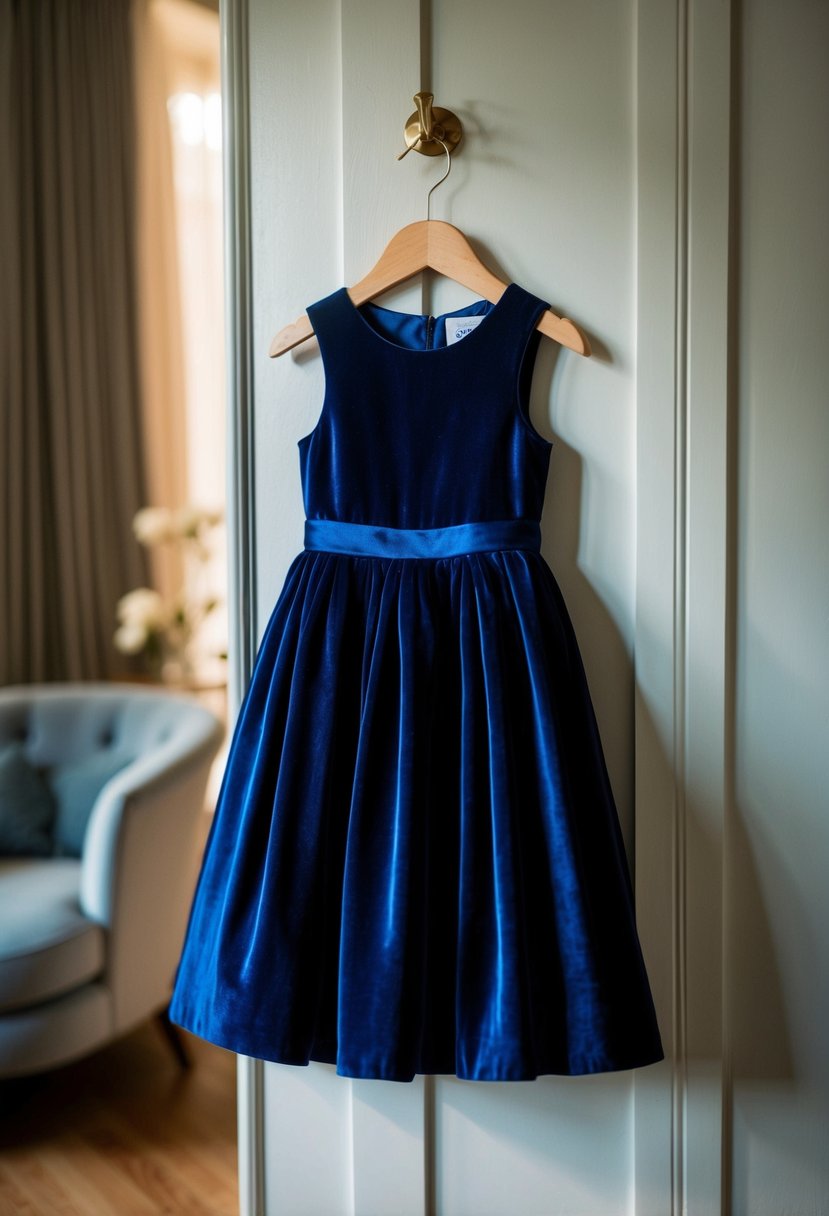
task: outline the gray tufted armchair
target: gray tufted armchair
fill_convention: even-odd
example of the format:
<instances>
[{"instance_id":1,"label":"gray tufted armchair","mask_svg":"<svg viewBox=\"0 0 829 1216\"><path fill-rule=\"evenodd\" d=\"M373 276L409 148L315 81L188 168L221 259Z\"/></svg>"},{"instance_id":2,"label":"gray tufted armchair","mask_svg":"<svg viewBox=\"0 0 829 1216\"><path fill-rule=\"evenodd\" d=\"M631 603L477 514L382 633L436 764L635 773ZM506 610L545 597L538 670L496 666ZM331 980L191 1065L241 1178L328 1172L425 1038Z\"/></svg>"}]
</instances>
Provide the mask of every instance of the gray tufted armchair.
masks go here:
<instances>
[{"instance_id":1,"label":"gray tufted armchair","mask_svg":"<svg viewBox=\"0 0 829 1216\"><path fill-rule=\"evenodd\" d=\"M158 688L86 683L11 687L0 691L0 748L17 752L27 771L50 785L58 819L57 842L45 856L0 856L0 1078L40 1071L83 1055L167 1007L197 870L197 828L210 766L222 740L223 728L216 717L193 699Z\"/></svg>"}]
</instances>

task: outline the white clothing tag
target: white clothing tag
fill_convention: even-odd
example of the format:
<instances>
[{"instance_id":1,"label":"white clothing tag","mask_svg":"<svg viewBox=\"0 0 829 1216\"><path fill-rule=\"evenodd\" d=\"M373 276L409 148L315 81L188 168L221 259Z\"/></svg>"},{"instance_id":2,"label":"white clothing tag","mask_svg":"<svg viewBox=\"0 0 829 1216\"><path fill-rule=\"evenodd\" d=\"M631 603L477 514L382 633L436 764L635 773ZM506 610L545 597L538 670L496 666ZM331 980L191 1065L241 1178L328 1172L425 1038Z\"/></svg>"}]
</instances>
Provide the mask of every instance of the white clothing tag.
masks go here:
<instances>
[{"instance_id":1,"label":"white clothing tag","mask_svg":"<svg viewBox=\"0 0 829 1216\"><path fill-rule=\"evenodd\" d=\"M452 345L466 336L482 322L484 315L461 317L449 317L445 319L446 333L446 346Z\"/></svg>"}]
</instances>

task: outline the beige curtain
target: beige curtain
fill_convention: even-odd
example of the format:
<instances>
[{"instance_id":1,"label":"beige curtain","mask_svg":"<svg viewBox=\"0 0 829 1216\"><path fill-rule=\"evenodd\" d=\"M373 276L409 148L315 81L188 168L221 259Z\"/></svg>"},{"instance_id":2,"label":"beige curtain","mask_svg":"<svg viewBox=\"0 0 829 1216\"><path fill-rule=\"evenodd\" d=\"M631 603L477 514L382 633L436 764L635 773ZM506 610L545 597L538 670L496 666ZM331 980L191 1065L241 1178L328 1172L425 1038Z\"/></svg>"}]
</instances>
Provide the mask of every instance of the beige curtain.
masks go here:
<instances>
[{"instance_id":1,"label":"beige curtain","mask_svg":"<svg viewBox=\"0 0 829 1216\"><path fill-rule=\"evenodd\" d=\"M173 160L167 102L171 89L169 56L157 6L149 0L133 0L133 20L137 155L136 235L138 252L137 294L139 309L139 353L143 391L142 424L145 447L151 458L147 463L147 504L177 508L188 502L186 387ZM157 547L150 551L152 583L166 598L175 594L182 581L181 557L174 547Z\"/></svg>"},{"instance_id":2,"label":"beige curtain","mask_svg":"<svg viewBox=\"0 0 829 1216\"><path fill-rule=\"evenodd\" d=\"M101 678L122 673L125 660L112 648L115 603L124 592L147 582L146 557L131 535L134 511L149 501L144 455L147 436L141 406L142 306L137 277L137 147L134 99L132 14L129 0L0 0L0 448L4 465L0 498L0 681L5 682Z\"/></svg>"}]
</instances>

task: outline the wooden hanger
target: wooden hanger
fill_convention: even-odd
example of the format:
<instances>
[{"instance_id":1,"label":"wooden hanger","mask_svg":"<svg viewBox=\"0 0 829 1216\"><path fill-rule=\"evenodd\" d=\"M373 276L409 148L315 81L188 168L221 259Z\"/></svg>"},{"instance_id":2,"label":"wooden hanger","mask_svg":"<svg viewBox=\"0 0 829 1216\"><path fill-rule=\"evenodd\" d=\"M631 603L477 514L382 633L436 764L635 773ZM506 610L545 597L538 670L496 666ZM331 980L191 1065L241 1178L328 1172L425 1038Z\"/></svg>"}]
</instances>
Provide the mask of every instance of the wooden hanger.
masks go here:
<instances>
[{"instance_id":1,"label":"wooden hanger","mask_svg":"<svg viewBox=\"0 0 829 1216\"><path fill-rule=\"evenodd\" d=\"M443 221L427 219L415 222L399 230L389 242L377 262L363 279L348 289L348 295L357 307L427 268L450 278L494 304L499 300L507 285L485 266L459 229ZM591 352L588 340L571 320L559 316L547 309L536 324L539 331L586 358ZM278 357L312 336L313 329L306 315L279 331L269 346L270 357Z\"/></svg>"}]
</instances>

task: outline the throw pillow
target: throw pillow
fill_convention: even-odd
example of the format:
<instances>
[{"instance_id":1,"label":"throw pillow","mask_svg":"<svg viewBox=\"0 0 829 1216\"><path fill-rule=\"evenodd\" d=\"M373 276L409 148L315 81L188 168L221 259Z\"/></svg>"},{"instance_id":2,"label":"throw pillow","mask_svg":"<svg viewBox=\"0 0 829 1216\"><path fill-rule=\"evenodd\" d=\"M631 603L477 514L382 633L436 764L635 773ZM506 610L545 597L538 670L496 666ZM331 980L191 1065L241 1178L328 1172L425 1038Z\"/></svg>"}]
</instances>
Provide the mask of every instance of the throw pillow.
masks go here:
<instances>
[{"instance_id":1,"label":"throw pillow","mask_svg":"<svg viewBox=\"0 0 829 1216\"><path fill-rule=\"evenodd\" d=\"M0 747L0 856L49 856L52 852L52 840L56 806L54 797L46 781L39 771L28 759L21 743L11 743Z\"/></svg>"}]
</instances>

